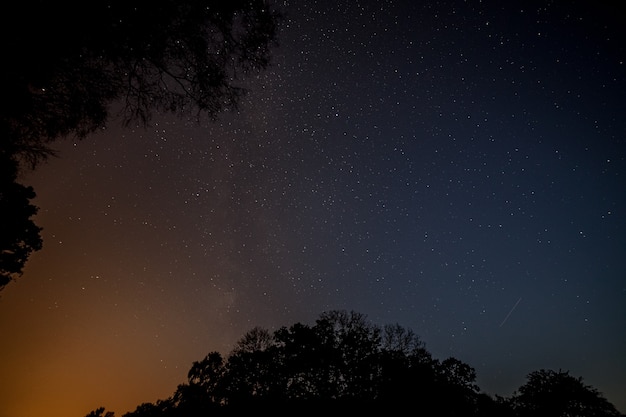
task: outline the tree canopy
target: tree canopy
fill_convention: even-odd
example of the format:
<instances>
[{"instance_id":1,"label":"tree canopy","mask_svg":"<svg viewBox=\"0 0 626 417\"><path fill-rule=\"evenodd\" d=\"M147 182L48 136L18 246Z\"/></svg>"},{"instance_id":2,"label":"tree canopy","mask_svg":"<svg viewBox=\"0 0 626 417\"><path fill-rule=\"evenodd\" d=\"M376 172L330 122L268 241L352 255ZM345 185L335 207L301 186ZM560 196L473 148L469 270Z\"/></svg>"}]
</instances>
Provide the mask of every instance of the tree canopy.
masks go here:
<instances>
[{"instance_id":1,"label":"tree canopy","mask_svg":"<svg viewBox=\"0 0 626 417\"><path fill-rule=\"evenodd\" d=\"M512 399L512 404L517 416L619 416L620 414L611 403L604 398L596 389L583 383L583 379L572 376L566 371L558 371L542 369L529 374L526 383L518 389Z\"/></svg>"},{"instance_id":2,"label":"tree canopy","mask_svg":"<svg viewBox=\"0 0 626 417\"><path fill-rule=\"evenodd\" d=\"M146 2L137 0L119 1L59 2L31 1L13 2L8 6L10 19L3 24L5 63L2 69L4 85L0 118L3 151L34 164L50 153L49 142L71 134L81 137L103 126L109 116L112 103L121 102L123 115L127 121L149 122L153 110L188 114L191 110L213 116L226 109L234 108L244 90L235 83L245 74L265 68L270 62L270 48L275 43L278 15L264 0L233 0L229 2L198 0Z\"/></svg>"},{"instance_id":3,"label":"tree canopy","mask_svg":"<svg viewBox=\"0 0 626 417\"><path fill-rule=\"evenodd\" d=\"M0 99L0 162L10 167L1 182L0 201L3 205L18 206L35 197L33 190L16 195L16 168L35 167L54 153L53 141L70 136L81 138L105 126L112 115L120 115L125 123L149 123L154 112L215 117L221 112L235 108L245 90L240 84L245 75L265 69L270 64L271 48L275 45L280 14L264 0L168 0L148 2L138 0L71 2L53 2L32 0L6 3L4 9L0 40L4 58L0 73L3 93ZM19 274L29 253L42 247L40 235L33 237L35 228L29 227L22 236L8 236L2 240L0 271L4 272L0 290L13 275ZM3 227L15 221L3 210ZM16 246L26 248L15 261ZM26 213L33 213L35 207L28 202ZM5 258L14 264L5 264Z\"/></svg>"},{"instance_id":4,"label":"tree canopy","mask_svg":"<svg viewBox=\"0 0 626 417\"><path fill-rule=\"evenodd\" d=\"M32 252L39 250L42 246L42 240L40 234L41 228L36 225L31 217L37 213L38 208L29 202L36 195L32 187L25 186L17 182L17 165L10 159L3 158L0 162L0 212L3 216L0 226L0 291L15 277L21 273L28 258Z\"/></svg>"},{"instance_id":5,"label":"tree canopy","mask_svg":"<svg viewBox=\"0 0 626 417\"><path fill-rule=\"evenodd\" d=\"M486 416L605 417L621 415L597 391L565 373L541 370L530 374L528 382L511 398L493 397L481 392L476 383L476 372L471 366L455 358L434 359L423 343L413 332L398 325L376 326L369 322L363 314L339 310L322 313L312 326L300 323L271 332L257 326L243 336L227 356L212 351L203 359L192 364L187 381L178 386L173 395L166 399L140 405L123 417L229 416L253 414L292 415L318 415L322 413L360 415L406 413L428 416ZM104 414L104 408L100 408L92 413Z\"/></svg>"}]
</instances>

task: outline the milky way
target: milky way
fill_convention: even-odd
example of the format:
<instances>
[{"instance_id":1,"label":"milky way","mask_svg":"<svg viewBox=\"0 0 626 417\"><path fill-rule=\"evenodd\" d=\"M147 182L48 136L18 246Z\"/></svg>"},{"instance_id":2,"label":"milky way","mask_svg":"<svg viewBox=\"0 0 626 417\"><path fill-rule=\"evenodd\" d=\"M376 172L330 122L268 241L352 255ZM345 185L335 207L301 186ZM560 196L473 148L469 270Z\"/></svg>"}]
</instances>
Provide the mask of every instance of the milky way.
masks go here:
<instances>
[{"instance_id":1,"label":"milky way","mask_svg":"<svg viewBox=\"0 0 626 417\"><path fill-rule=\"evenodd\" d=\"M332 309L356 310L378 324L396 323L414 330L436 358L457 357L476 369L481 390L507 396L524 383L527 373L542 368L569 370L599 390L624 413L626 385L626 291L625 86L624 47L614 10L536 2L293 1L278 4L286 14L270 69L244 83L249 91L239 110L202 123L159 115L150 128L123 128L115 119L102 131L79 142L59 142L59 156L22 179L35 187L45 248L31 257L24 275L4 289L0 303L0 375L0 416L81 416L102 405L121 415L140 404L168 397L185 378L191 363L212 351L227 353L241 335L256 325L272 329L297 322L311 323L321 312Z\"/></svg>"}]
</instances>

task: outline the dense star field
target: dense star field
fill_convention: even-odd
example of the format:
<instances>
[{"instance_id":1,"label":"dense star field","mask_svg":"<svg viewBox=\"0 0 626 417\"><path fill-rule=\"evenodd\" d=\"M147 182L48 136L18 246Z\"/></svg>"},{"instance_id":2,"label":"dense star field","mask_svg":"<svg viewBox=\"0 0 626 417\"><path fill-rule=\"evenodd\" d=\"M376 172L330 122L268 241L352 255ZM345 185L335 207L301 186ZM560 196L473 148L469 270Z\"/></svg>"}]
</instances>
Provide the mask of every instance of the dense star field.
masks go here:
<instances>
[{"instance_id":1,"label":"dense star field","mask_svg":"<svg viewBox=\"0 0 626 417\"><path fill-rule=\"evenodd\" d=\"M398 323L417 332L435 358L455 357L476 368L479 388L490 394L510 395L531 371L544 368L568 370L602 392L622 413L626 412L626 186L626 74L622 18L616 10L582 2L343 1L307 0L276 3L285 16L270 67L245 84L250 91L238 110L203 122L158 115L147 129L111 121L105 129L80 141L58 142L59 157L24 175L23 182L34 186L44 247L29 260L24 274L0 293L0 417L82 416L101 405L121 415L140 404L168 397L185 378L192 362L215 350L226 354L244 333L255 326L273 329L298 322L309 323L325 310L356 310L376 324Z\"/></svg>"}]
</instances>

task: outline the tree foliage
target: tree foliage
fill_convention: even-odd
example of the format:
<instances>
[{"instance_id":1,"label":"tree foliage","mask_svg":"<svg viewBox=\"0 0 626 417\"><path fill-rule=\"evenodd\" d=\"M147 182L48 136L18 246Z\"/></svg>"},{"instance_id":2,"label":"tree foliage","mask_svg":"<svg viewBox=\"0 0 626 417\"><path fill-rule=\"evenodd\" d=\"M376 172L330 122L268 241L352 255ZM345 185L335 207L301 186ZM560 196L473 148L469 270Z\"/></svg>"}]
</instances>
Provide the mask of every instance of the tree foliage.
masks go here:
<instances>
[{"instance_id":1,"label":"tree foliage","mask_svg":"<svg viewBox=\"0 0 626 417\"><path fill-rule=\"evenodd\" d=\"M582 378L573 377L567 372L542 369L529 374L526 383L518 389L511 400L517 416L523 417L530 416L544 416L548 417L569 416L594 417L607 416L620 416L620 414L611 403L606 400L596 389L583 383Z\"/></svg>"},{"instance_id":2,"label":"tree foliage","mask_svg":"<svg viewBox=\"0 0 626 417\"><path fill-rule=\"evenodd\" d=\"M380 327L372 324L362 314L339 310L322 313L313 325L298 323L273 331L255 327L241 337L227 358L216 352L209 353L203 360L193 363L186 382L178 386L174 394L165 400L142 404L123 417L172 417L261 415L270 414L275 416L339 414L359 415L409 413L422 416L507 417L539 416L544 417L600 417L619 416L615 408L594 389L565 373L542 370L529 374L529 380L511 398L493 397L480 391L476 383L476 372L471 366L453 357L441 361L433 358L419 338L412 331L397 324Z\"/></svg>"},{"instance_id":3,"label":"tree foliage","mask_svg":"<svg viewBox=\"0 0 626 417\"><path fill-rule=\"evenodd\" d=\"M106 411L104 407L100 407L96 409L87 414L86 417L112 417L114 416L114 412L110 411Z\"/></svg>"},{"instance_id":4,"label":"tree foliage","mask_svg":"<svg viewBox=\"0 0 626 417\"><path fill-rule=\"evenodd\" d=\"M136 121L149 122L153 111L188 114L191 110L215 117L221 111L234 108L244 90L236 84L242 75L265 68L269 64L271 47L275 43L278 14L263 0L199 0L146 2L137 0L111 1L96 0L87 2L65 2L27 1L10 3L2 29L6 64L1 69L4 84L0 117L2 147L6 152L34 165L50 153L49 142L71 134L82 137L103 126L110 115L111 104L121 102L123 116L127 122Z\"/></svg>"},{"instance_id":5,"label":"tree foliage","mask_svg":"<svg viewBox=\"0 0 626 417\"><path fill-rule=\"evenodd\" d=\"M10 167L34 167L55 153L52 144L59 139L72 136L80 139L103 127L112 116L121 115L125 123L149 123L154 112L216 117L220 112L235 108L245 90L240 84L245 76L268 67L281 15L264 0L163 0L156 2L129 0L69 2L61 1L26 0L4 4L0 38L3 55L0 77L3 93L0 99L0 162ZM13 274L19 274L28 255L41 247L34 235L36 228L29 225L22 230L23 236L3 235L1 266L3 287ZM11 208L23 206L32 214L34 206L23 202L34 198L34 189L17 184L14 172L2 172L1 204ZM2 211L2 228L25 226L26 221L9 216L14 211Z\"/></svg>"},{"instance_id":6,"label":"tree foliage","mask_svg":"<svg viewBox=\"0 0 626 417\"><path fill-rule=\"evenodd\" d=\"M21 274L25 264L31 253L42 248L42 240L40 234L41 228L36 225L32 217L37 213L38 208L30 203L36 194L32 187L25 186L17 182L17 167L14 161L5 158L0 160L0 212L4 218L0 222L0 291L12 280Z\"/></svg>"},{"instance_id":7,"label":"tree foliage","mask_svg":"<svg viewBox=\"0 0 626 417\"><path fill-rule=\"evenodd\" d=\"M422 416L507 417L539 416L544 417L607 417L621 415L594 389L566 373L542 370L529 374L529 380L511 398L495 397L482 393L476 383L476 372L471 366L453 357L441 361L433 358L419 338L410 330L395 324L381 327L371 324L363 314L337 310L322 313L312 326L299 323L270 332L257 326L245 334L226 358L214 351L201 361L193 363L188 375L188 381L180 385L171 397L153 404L143 404L123 417L151 417L261 415L266 413L279 416L296 415L344 414L359 415L409 413Z\"/></svg>"}]
</instances>

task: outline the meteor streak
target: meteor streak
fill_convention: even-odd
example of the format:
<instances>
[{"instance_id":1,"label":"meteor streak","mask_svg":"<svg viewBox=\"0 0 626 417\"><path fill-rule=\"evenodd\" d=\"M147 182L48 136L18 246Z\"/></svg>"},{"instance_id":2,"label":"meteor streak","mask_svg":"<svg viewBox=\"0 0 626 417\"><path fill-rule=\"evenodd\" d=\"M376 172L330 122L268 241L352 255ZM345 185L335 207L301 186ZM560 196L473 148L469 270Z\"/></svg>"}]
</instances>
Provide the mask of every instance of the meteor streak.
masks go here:
<instances>
[{"instance_id":1,"label":"meteor streak","mask_svg":"<svg viewBox=\"0 0 626 417\"><path fill-rule=\"evenodd\" d=\"M522 297L520 297L512 308L506 316L502 322L499 326L500 327L502 327L506 322L512 313L518 305L522 299Z\"/></svg>"}]
</instances>

